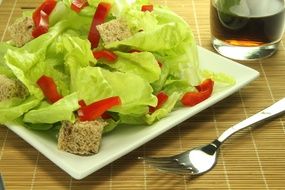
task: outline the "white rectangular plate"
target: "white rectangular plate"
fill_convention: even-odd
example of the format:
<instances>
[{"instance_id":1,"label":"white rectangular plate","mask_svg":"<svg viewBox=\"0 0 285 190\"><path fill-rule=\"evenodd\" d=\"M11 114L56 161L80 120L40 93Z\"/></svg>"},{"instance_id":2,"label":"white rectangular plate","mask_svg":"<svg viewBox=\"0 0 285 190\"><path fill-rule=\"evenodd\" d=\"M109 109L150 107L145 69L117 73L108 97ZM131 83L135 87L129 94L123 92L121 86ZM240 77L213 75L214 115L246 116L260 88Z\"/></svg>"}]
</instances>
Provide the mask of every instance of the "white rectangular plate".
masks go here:
<instances>
[{"instance_id":1,"label":"white rectangular plate","mask_svg":"<svg viewBox=\"0 0 285 190\"><path fill-rule=\"evenodd\" d=\"M252 69L227 59L200 47L199 48L199 52L201 67L216 72L222 72L233 76L236 80L236 84L219 93L215 93L207 100L191 108L181 108L173 112L167 117L152 125L147 127L122 127L105 136L104 136L101 148L99 153L95 155L86 157L71 154L58 150L56 139L42 132L32 131L20 126L14 125L10 125L7 127L13 131L39 151L58 166L69 174L74 178L81 179L119 158L137 148L173 127L214 104L232 94L259 76L258 72Z\"/></svg>"}]
</instances>

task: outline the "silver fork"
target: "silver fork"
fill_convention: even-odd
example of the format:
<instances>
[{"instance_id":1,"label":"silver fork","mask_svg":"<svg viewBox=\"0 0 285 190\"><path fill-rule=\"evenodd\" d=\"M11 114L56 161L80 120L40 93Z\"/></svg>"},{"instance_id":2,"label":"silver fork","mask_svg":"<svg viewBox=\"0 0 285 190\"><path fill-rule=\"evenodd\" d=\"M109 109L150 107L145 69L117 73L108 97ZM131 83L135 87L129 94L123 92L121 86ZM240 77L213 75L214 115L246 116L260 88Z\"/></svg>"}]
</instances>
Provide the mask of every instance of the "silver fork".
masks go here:
<instances>
[{"instance_id":1,"label":"silver fork","mask_svg":"<svg viewBox=\"0 0 285 190\"><path fill-rule=\"evenodd\" d=\"M237 132L243 129L274 117L281 114L285 111L285 97L269 107L246 119L223 132L219 137L209 144L186 151L180 154L168 157L140 157L138 158L144 160L146 164L150 164L159 170L166 172L170 172L176 174L189 175L193 176L202 174L212 169L216 165L219 149L224 142L231 136Z\"/></svg>"}]
</instances>

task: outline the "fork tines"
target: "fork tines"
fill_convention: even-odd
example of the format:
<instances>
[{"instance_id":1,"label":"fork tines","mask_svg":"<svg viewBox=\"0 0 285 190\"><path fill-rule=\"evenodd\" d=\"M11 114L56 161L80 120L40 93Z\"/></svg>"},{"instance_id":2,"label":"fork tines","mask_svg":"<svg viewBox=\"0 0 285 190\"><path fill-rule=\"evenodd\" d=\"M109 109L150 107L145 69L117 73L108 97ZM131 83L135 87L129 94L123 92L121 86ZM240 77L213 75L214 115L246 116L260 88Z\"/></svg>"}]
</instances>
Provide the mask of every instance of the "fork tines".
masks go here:
<instances>
[{"instance_id":1,"label":"fork tines","mask_svg":"<svg viewBox=\"0 0 285 190\"><path fill-rule=\"evenodd\" d=\"M186 168L183 164L179 164L176 160L170 157L140 157L138 158L142 160L146 162L145 163L150 165L151 166L152 166L160 171L166 172L168 173L172 173L180 175L191 175L193 172L193 168L190 167Z\"/></svg>"}]
</instances>

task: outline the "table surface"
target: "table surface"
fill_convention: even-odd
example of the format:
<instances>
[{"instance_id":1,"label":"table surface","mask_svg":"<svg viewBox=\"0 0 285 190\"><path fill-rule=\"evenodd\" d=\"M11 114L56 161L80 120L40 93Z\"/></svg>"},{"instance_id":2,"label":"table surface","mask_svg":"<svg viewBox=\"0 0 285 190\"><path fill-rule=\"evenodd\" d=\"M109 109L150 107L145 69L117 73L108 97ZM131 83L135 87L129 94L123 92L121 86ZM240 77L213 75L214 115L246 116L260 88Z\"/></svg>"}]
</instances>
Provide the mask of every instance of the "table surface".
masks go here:
<instances>
[{"instance_id":1,"label":"table surface","mask_svg":"<svg viewBox=\"0 0 285 190\"><path fill-rule=\"evenodd\" d=\"M278 51L274 56L264 60L252 62L240 62L260 72L260 77L236 93L179 125L141 147L105 167L82 180L73 179L27 143L5 127L0 127L0 171L5 179L7 190L14 189L73 189L142 189L147 190L156 189L251 189L285 189L285 125L284 127L285 117L281 117L252 130L245 130L237 134L223 145L217 166L208 173L193 179L158 172L137 159L141 154L152 155L171 155L201 144L208 143L224 130L236 123L246 118L283 97L285 93L285 45L284 37ZM157 0L153 2L168 6L188 22L196 38L197 44L214 52L210 42L209 13L209 0ZM37 6L42 0L3 0L0 10L0 37L2 42L9 39L6 29L16 18L20 16L22 11Z\"/></svg>"}]
</instances>

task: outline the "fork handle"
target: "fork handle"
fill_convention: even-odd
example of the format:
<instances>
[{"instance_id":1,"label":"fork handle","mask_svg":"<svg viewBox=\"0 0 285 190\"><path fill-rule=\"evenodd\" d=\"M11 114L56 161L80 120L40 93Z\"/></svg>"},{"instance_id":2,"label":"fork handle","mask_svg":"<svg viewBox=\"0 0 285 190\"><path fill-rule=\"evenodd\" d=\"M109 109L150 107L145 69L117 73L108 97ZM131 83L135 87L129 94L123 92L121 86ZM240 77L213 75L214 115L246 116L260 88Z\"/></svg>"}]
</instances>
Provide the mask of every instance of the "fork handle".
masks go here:
<instances>
[{"instance_id":1,"label":"fork handle","mask_svg":"<svg viewBox=\"0 0 285 190\"><path fill-rule=\"evenodd\" d=\"M219 136L217 140L221 143L222 143L226 140L231 136L237 132L243 129L253 125L269 119L274 117L284 112L285 110L285 98L283 98L269 107L261 111L250 117L235 125L225 131Z\"/></svg>"}]
</instances>

